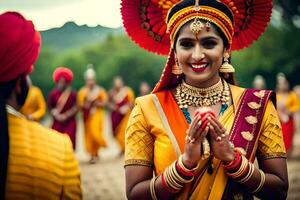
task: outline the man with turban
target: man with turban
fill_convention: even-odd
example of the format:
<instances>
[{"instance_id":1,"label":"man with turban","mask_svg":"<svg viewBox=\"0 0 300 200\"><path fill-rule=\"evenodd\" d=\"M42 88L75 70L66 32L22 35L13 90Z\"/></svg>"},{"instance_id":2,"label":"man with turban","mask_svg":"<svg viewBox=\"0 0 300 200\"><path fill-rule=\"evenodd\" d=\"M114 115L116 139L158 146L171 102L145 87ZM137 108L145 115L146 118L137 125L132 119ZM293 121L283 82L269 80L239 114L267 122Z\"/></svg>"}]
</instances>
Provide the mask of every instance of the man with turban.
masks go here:
<instances>
[{"instance_id":1,"label":"man with turban","mask_svg":"<svg viewBox=\"0 0 300 200\"><path fill-rule=\"evenodd\" d=\"M84 78L87 84L81 88L78 93L78 105L81 109L83 114L85 142L87 152L90 154L91 158L89 162L92 164L96 163L99 158L98 156L98 152L101 147L106 147L107 145L104 136L104 116L105 118L104 108L107 103L107 95L105 89L100 86L96 84L96 73L92 67L92 65L88 65L88 68L84 74Z\"/></svg>"},{"instance_id":2,"label":"man with turban","mask_svg":"<svg viewBox=\"0 0 300 200\"><path fill-rule=\"evenodd\" d=\"M73 78L73 72L69 69L65 67L58 67L53 74L53 80L56 84L56 88L51 91L48 98L48 107L53 118L52 129L56 130L60 132L68 135L72 141L73 149L75 149L76 143L76 121L75 116L77 112L76 99L76 92L71 90L71 85Z\"/></svg>"},{"instance_id":3,"label":"man with turban","mask_svg":"<svg viewBox=\"0 0 300 200\"><path fill-rule=\"evenodd\" d=\"M28 119L18 111L25 102L28 92L29 86L26 77L31 70L32 65L38 57L41 42L39 33L35 31L34 26L31 21L27 21L23 16L15 12L7 12L0 15L0 121L0 128L1 132L0 137L0 199L81 199L80 178L78 163L75 159L72 150L71 143L69 138Z\"/></svg>"}]
</instances>

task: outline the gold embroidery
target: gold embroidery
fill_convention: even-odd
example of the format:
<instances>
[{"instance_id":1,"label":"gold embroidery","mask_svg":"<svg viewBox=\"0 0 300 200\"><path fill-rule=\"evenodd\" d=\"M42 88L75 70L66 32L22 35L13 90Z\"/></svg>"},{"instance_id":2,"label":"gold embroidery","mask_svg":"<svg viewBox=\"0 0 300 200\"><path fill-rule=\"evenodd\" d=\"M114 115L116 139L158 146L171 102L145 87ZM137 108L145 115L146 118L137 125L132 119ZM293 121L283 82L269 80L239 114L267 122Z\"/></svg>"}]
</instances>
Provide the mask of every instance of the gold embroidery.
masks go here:
<instances>
[{"instance_id":1,"label":"gold embroidery","mask_svg":"<svg viewBox=\"0 0 300 200\"><path fill-rule=\"evenodd\" d=\"M266 91L262 90L258 92L254 92L254 95L260 98L263 98L265 94L265 92Z\"/></svg>"},{"instance_id":2,"label":"gold embroidery","mask_svg":"<svg viewBox=\"0 0 300 200\"><path fill-rule=\"evenodd\" d=\"M278 152L277 153L273 153L265 155L260 155L258 156L258 160L264 160L276 158L285 158L286 160L287 156L286 153Z\"/></svg>"},{"instance_id":3,"label":"gold embroidery","mask_svg":"<svg viewBox=\"0 0 300 200\"><path fill-rule=\"evenodd\" d=\"M147 166L152 167L153 165L153 163L151 161L138 159L129 159L131 160L126 160L125 163L124 167L125 166L132 165L136 165Z\"/></svg>"},{"instance_id":4,"label":"gold embroidery","mask_svg":"<svg viewBox=\"0 0 300 200\"><path fill-rule=\"evenodd\" d=\"M245 119L249 124L253 125L257 123L258 122L257 117L253 116L250 115L250 116L245 117Z\"/></svg>"},{"instance_id":5,"label":"gold embroidery","mask_svg":"<svg viewBox=\"0 0 300 200\"><path fill-rule=\"evenodd\" d=\"M252 102L248 103L248 105L251 109L255 109L255 110L260 108L261 106L261 105L255 102Z\"/></svg>"},{"instance_id":6,"label":"gold embroidery","mask_svg":"<svg viewBox=\"0 0 300 200\"><path fill-rule=\"evenodd\" d=\"M249 131L244 131L242 132L241 133L241 134L245 140L250 141L252 141L254 136L253 137L253 133L252 135Z\"/></svg>"}]
</instances>

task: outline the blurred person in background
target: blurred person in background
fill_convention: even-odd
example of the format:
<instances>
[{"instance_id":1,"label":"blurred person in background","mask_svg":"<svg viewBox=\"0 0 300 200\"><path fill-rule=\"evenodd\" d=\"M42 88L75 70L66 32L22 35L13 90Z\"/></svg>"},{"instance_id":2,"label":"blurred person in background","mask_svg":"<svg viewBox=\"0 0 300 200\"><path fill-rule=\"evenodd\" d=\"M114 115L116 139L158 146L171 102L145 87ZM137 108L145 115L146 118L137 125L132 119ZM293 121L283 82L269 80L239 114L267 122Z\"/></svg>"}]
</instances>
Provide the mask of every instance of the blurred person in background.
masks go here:
<instances>
[{"instance_id":1,"label":"blurred person in background","mask_svg":"<svg viewBox=\"0 0 300 200\"><path fill-rule=\"evenodd\" d=\"M73 72L69 69L65 67L58 67L53 73L53 80L56 86L50 93L48 97L48 107L51 115L53 119L52 129L62 133L67 134L70 138L72 142L73 149L75 150L76 144L76 126L77 128L76 119L76 115L78 108L76 102L76 91L72 90L71 85L73 78Z\"/></svg>"},{"instance_id":2,"label":"blurred person in background","mask_svg":"<svg viewBox=\"0 0 300 200\"><path fill-rule=\"evenodd\" d=\"M300 107L297 112L296 112L294 116L295 117L294 121L295 120L296 133L300 133ZM293 90L296 95L297 95L299 104L300 106L300 85L295 85L297 86L294 86Z\"/></svg>"},{"instance_id":3,"label":"blurred person in background","mask_svg":"<svg viewBox=\"0 0 300 200\"><path fill-rule=\"evenodd\" d=\"M138 95L143 96L149 94L151 92L150 87L150 85L146 82L142 82L140 85L139 92L141 93Z\"/></svg>"},{"instance_id":4,"label":"blurred person in background","mask_svg":"<svg viewBox=\"0 0 300 200\"><path fill-rule=\"evenodd\" d=\"M31 21L26 20L21 14L14 12L8 12L0 15L0 123L0 128L1 132L0 137L0 199L22 199L26 200L37 199L81 199L80 173L78 163L75 159L73 152L71 143L68 137L28 119L18 111L24 105L30 87L26 75L31 72L31 67L38 57L41 41L40 34L34 30L34 26Z\"/></svg>"},{"instance_id":5,"label":"blurred person in background","mask_svg":"<svg viewBox=\"0 0 300 200\"><path fill-rule=\"evenodd\" d=\"M129 87L124 85L123 79L119 76L118 76L113 79L113 87L109 92L109 102L108 106L111 111L111 116L112 128L113 134L116 139L118 143L120 148L121 154L123 154L125 147L125 131L130 113L134 105L134 101L135 97L133 90Z\"/></svg>"},{"instance_id":6,"label":"blurred person in background","mask_svg":"<svg viewBox=\"0 0 300 200\"><path fill-rule=\"evenodd\" d=\"M39 122L44 116L46 112L46 103L43 95L41 89L36 86L33 85L31 80L29 76L27 76L27 81L29 85L29 91L26 100L24 104L20 110L21 113L26 116L27 119L32 120Z\"/></svg>"},{"instance_id":7,"label":"blurred person in background","mask_svg":"<svg viewBox=\"0 0 300 200\"><path fill-rule=\"evenodd\" d=\"M98 152L101 147L107 147L107 144L104 137L104 127L105 117L104 108L107 104L107 94L104 88L96 84L96 73L93 68L92 65L88 65L88 69L84 72L84 78L86 83L85 86L80 89L78 93L78 104L83 114L84 127L85 143L87 152L91 155L89 163L93 164L97 162L99 158Z\"/></svg>"},{"instance_id":8,"label":"blurred person in background","mask_svg":"<svg viewBox=\"0 0 300 200\"><path fill-rule=\"evenodd\" d=\"M282 127L283 137L287 153L291 153L293 146L293 138L295 130L294 115L299 109L299 101L297 96L294 92L290 90L289 82L286 77L283 73L278 73L277 78L276 92L277 96L277 109L281 124Z\"/></svg>"},{"instance_id":9,"label":"blurred person in background","mask_svg":"<svg viewBox=\"0 0 300 200\"><path fill-rule=\"evenodd\" d=\"M261 75L256 75L254 78L253 82L252 85L253 83L253 88L258 89L266 89L266 83L264 77Z\"/></svg>"}]
</instances>

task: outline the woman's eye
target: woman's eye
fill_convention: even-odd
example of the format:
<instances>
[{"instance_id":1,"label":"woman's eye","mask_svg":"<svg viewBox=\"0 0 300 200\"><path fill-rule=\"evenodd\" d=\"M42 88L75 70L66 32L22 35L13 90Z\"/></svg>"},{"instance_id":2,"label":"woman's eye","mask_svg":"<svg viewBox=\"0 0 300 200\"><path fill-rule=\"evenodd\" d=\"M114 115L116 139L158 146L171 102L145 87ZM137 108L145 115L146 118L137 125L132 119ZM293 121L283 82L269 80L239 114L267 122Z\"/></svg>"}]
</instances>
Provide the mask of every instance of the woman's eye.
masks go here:
<instances>
[{"instance_id":1,"label":"woman's eye","mask_svg":"<svg viewBox=\"0 0 300 200\"><path fill-rule=\"evenodd\" d=\"M182 41L180 42L180 46L182 46L184 48L190 48L194 46L193 42L187 41Z\"/></svg>"},{"instance_id":2,"label":"woman's eye","mask_svg":"<svg viewBox=\"0 0 300 200\"><path fill-rule=\"evenodd\" d=\"M209 49L210 49L214 48L217 44L218 43L212 40L208 40L210 41L206 41L202 43L203 47Z\"/></svg>"}]
</instances>

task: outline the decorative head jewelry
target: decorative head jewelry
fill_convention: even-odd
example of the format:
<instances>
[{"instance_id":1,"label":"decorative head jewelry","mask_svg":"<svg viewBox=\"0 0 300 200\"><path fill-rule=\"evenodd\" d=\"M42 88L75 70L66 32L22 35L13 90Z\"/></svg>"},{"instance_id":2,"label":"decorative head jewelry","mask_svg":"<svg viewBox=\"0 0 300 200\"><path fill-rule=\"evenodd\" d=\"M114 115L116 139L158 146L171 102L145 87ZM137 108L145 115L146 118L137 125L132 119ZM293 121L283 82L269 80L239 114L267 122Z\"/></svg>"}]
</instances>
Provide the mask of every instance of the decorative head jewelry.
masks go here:
<instances>
[{"instance_id":1,"label":"decorative head jewelry","mask_svg":"<svg viewBox=\"0 0 300 200\"><path fill-rule=\"evenodd\" d=\"M209 21L208 20L204 26L202 22L201 23L201 18L195 17L194 21L190 24L190 28L191 32L192 32L196 35L197 35L201 32L204 27L205 27L208 32L210 30L211 25ZM199 0L196 0L195 3L195 8L194 6L195 11L199 11L200 9L199 4Z\"/></svg>"},{"instance_id":2,"label":"decorative head jewelry","mask_svg":"<svg viewBox=\"0 0 300 200\"><path fill-rule=\"evenodd\" d=\"M231 45L234 32L234 28L232 19L220 10L209 6L204 6L206 5L201 6L197 9L195 9L195 5L189 6L182 9L170 16L172 14L169 12L167 24L167 30L170 35L171 44L173 45L175 37L182 26L188 22L194 20L189 27L194 34L198 34L205 26L200 20L204 20L209 22L208 28L210 28L210 23L215 24L224 34L229 44Z\"/></svg>"},{"instance_id":3,"label":"decorative head jewelry","mask_svg":"<svg viewBox=\"0 0 300 200\"><path fill-rule=\"evenodd\" d=\"M121 11L124 27L131 39L141 47L151 52L162 55L168 55L168 60L166 64L160 80L152 92L157 92L170 87L178 85L180 79L176 79L172 73L172 68L175 64L174 57L174 49L172 48L176 34L184 24L197 18L207 21L219 28L230 46L231 51L243 49L251 44L260 37L265 30L270 19L272 11L272 0L204 0L195 2L195 0L121 0ZM199 2L199 8L195 9L196 2ZM208 31L211 26L205 26Z\"/></svg>"},{"instance_id":4,"label":"decorative head jewelry","mask_svg":"<svg viewBox=\"0 0 300 200\"><path fill-rule=\"evenodd\" d=\"M167 55L170 50L171 42L169 32L166 31L171 24L164 23L167 17L170 17L176 15L185 18L185 14L181 15L183 10L190 12L189 10L185 9L191 6L195 16L201 15L206 20L211 19L213 20L217 18L219 24L220 17L215 15L217 9L217 12L227 16L234 15L234 31L230 32L234 34L232 41L231 50L238 50L248 46L260 37L259 36L265 31L265 29L270 19L272 11L272 0L200 0L202 1L194 0L121 0L121 11L124 27L126 31L133 41L137 43L141 47L147 50L158 54ZM226 25L221 27L221 32L231 27ZM212 8L210 9L201 9L204 7ZM194 16L189 19L194 21ZM196 11L198 7L200 11ZM233 24L233 19L231 23Z\"/></svg>"}]
</instances>

